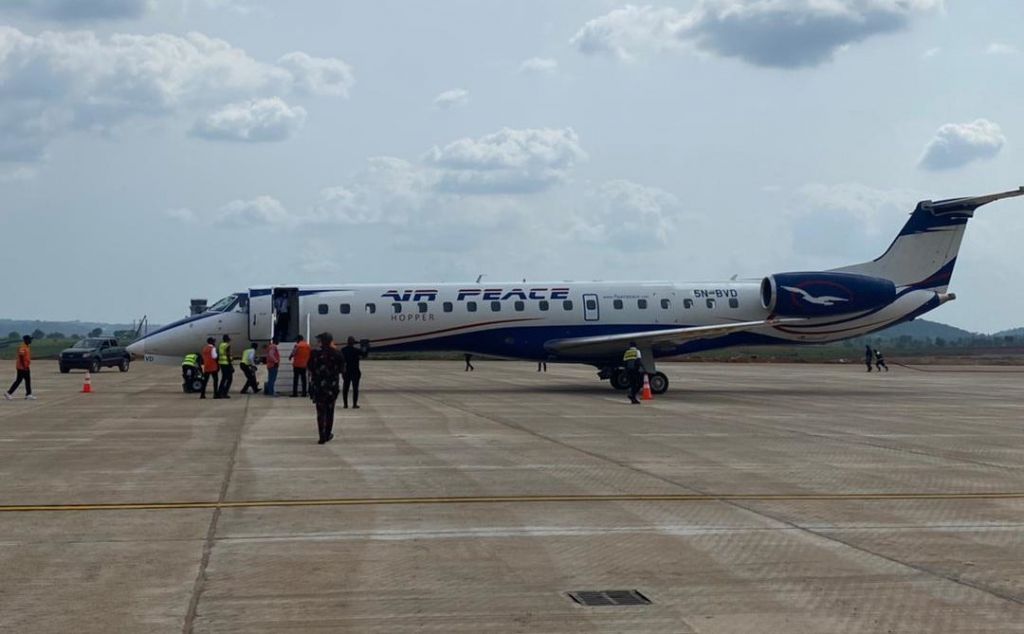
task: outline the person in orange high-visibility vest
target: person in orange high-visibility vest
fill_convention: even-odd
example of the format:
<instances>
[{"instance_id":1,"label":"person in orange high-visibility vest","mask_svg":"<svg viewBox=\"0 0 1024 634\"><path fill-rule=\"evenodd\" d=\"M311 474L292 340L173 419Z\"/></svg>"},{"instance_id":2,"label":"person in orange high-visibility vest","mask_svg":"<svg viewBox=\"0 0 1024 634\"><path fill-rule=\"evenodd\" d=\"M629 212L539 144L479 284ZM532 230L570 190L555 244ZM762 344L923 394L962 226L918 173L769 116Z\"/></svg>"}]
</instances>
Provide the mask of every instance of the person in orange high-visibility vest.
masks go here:
<instances>
[{"instance_id":1,"label":"person in orange high-visibility vest","mask_svg":"<svg viewBox=\"0 0 1024 634\"><path fill-rule=\"evenodd\" d=\"M298 386L301 377L302 388L301 397L307 397L307 367L311 353L311 349L309 343L305 341L301 334L297 336L297 342L289 357L292 361L293 369L293 390L290 397L299 397Z\"/></svg>"},{"instance_id":2,"label":"person in orange high-visibility vest","mask_svg":"<svg viewBox=\"0 0 1024 634\"><path fill-rule=\"evenodd\" d=\"M12 400L14 393L24 380L26 391L25 400L36 400L36 397L32 394L30 370L31 360L31 350L30 345L32 341L32 337L26 334L22 339L23 343L18 349L16 361L16 379L8 391L3 394L6 400Z\"/></svg>"},{"instance_id":3,"label":"person in orange high-visibility vest","mask_svg":"<svg viewBox=\"0 0 1024 634\"><path fill-rule=\"evenodd\" d=\"M215 343L215 338L209 337L201 353L202 359L203 378L200 399L206 399L206 389L211 376L213 380L213 390L214 398L218 398L219 393L218 364L218 354Z\"/></svg>"}]
</instances>

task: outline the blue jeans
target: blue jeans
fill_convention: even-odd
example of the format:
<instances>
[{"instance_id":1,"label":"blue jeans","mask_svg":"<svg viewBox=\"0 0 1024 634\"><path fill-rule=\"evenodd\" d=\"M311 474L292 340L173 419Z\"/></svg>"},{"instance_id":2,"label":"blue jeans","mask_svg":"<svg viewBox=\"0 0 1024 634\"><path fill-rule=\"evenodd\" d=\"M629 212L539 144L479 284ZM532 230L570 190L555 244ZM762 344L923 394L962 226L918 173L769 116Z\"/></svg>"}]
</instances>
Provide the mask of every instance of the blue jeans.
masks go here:
<instances>
[{"instance_id":1,"label":"blue jeans","mask_svg":"<svg viewBox=\"0 0 1024 634\"><path fill-rule=\"evenodd\" d=\"M268 368L268 376L265 385L264 394L267 396L276 396L275 387L279 367L276 366L272 368Z\"/></svg>"}]
</instances>

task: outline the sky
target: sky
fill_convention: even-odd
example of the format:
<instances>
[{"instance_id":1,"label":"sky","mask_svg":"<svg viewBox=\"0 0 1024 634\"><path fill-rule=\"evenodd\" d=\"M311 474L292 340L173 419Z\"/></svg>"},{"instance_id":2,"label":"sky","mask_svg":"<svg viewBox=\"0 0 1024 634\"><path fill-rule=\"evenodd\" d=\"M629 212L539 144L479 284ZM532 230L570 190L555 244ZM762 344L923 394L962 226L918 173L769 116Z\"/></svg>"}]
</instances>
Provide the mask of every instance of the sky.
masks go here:
<instances>
[{"instance_id":1,"label":"sky","mask_svg":"<svg viewBox=\"0 0 1024 634\"><path fill-rule=\"evenodd\" d=\"M486 280L720 280L841 266L871 259L885 250L918 200L985 194L1024 186L1024 41L1024 3L1012 0L702 0L640 4L575 0L300 1L216 0L2 0L0 15L0 317L165 322L186 315L190 297L218 298L253 285L303 283L470 282L483 273ZM1024 325L1024 296L1017 272L1024 270L1024 204L1018 198L984 207L969 225L951 288L960 297L928 317L981 333Z\"/></svg>"}]
</instances>

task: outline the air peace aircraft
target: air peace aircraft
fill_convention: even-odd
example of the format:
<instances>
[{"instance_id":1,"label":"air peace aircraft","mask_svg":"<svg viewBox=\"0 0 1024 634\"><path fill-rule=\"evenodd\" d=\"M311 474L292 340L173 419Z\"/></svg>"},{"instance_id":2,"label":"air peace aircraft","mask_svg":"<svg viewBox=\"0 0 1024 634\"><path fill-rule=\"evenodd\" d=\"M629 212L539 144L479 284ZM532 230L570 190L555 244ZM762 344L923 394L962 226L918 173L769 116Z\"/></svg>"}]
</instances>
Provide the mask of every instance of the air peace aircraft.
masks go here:
<instances>
[{"instance_id":1,"label":"air peace aircraft","mask_svg":"<svg viewBox=\"0 0 1024 634\"><path fill-rule=\"evenodd\" d=\"M886 252L872 261L821 271L781 272L753 280L688 283L658 282L583 282L439 284L425 283L260 286L225 297L203 312L155 330L129 346L128 351L149 361L179 363L184 354L200 350L208 336L230 335L237 351L252 342L267 343L276 332L284 342L326 331L341 339L352 336L375 351L455 351L508 358L593 365L614 388L623 389L629 384L621 365L624 349L633 341L640 348L653 393L665 393L669 379L655 367L656 359L739 345L818 344L860 336L910 320L956 298L948 289L966 224L980 206L1024 194L1023 188L984 196L920 202ZM288 312L275 310L279 296L287 300Z\"/></svg>"}]
</instances>

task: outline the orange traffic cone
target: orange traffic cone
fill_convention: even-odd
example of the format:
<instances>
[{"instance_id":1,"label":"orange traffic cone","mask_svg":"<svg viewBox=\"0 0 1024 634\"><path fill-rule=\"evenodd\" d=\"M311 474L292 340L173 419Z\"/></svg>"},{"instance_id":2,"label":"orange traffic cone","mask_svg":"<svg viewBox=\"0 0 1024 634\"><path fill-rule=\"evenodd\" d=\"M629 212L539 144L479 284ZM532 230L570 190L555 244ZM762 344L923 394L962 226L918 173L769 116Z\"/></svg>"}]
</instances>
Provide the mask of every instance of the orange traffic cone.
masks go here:
<instances>
[{"instance_id":1,"label":"orange traffic cone","mask_svg":"<svg viewBox=\"0 0 1024 634\"><path fill-rule=\"evenodd\" d=\"M646 373L644 374L642 391L641 400L653 400L653 397L651 389L648 375Z\"/></svg>"},{"instance_id":2,"label":"orange traffic cone","mask_svg":"<svg viewBox=\"0 0 1024 634\"><path fill-rule=\"evenodd\" d=\"M82 389L82 393L92 393L91 380L91 375L88 370L85 375Z\"/></svg>"}]
</instances>

